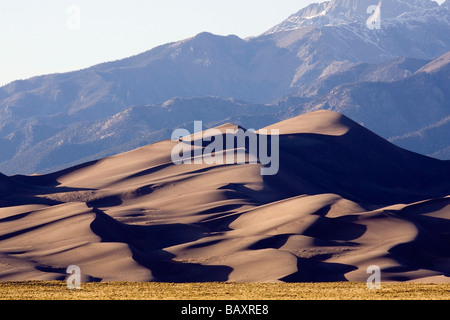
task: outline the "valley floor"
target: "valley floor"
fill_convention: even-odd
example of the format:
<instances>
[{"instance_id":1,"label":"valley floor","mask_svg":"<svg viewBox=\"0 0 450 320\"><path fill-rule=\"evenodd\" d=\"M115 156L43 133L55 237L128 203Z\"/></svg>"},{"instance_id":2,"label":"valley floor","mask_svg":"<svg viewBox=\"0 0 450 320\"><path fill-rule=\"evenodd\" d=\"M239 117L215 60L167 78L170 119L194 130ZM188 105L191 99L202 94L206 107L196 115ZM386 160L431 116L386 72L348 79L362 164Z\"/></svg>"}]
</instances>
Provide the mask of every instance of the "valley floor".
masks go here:
<instances>
[{"instance_id":1,"label":"valley floor","mask_svg":"<svg viewBox=\"0 0 450 320\"><path fill-rule=\"evenodd\" d=\"M409 283L382 283L380 289L369 290L365 283L351 282L309 283L184 283L178 284L149 282L145 283L119 282L82 283L79 290L69 290L64 281L26 281L24 282L0 282L0 300L7 300L450 300L450 283L431 284Z\"/></svg>"}]
</instances>

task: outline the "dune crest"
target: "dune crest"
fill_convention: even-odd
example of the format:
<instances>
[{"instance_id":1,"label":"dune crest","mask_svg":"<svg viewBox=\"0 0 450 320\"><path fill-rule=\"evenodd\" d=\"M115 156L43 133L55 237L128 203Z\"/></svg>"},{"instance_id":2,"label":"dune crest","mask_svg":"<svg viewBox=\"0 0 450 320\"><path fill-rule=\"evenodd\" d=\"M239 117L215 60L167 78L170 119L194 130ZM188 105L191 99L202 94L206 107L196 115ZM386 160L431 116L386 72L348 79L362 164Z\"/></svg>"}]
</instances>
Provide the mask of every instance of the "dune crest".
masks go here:
<instances>
[{"instance_id":1,"label":"dune crest","mask_svg":"<svg viewBox=\"0 0 450 320\"><path fill-rule=\"evenodd\" d=\"M341 136L347 133L354 125L354 124L351 120L339 113L325 110L320 110L315 112L310 113L289 119L263 128L267 130L274 129L279 129L281 135L292 134L299 134L304 133L337 136Z\"/></svg>"}]
</instances>

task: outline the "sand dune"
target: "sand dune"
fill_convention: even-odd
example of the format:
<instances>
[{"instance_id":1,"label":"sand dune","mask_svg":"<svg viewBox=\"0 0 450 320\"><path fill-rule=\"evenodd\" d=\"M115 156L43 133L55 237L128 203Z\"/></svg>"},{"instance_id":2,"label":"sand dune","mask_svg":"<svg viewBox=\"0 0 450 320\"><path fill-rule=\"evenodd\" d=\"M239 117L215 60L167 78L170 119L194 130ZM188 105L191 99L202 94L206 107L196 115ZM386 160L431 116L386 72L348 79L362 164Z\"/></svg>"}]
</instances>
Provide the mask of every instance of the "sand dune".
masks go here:
<instances>
[{"instance_id":1,"label":"sand dune","mask_svg":"<svg viewBox=\"0 0 450 320\"><path fill-rule=\"evenodd\" d=\"M400 149L338 113L319 111L275 124L265 129L278 129L280 133L280 170L275 176L261 176L260 171L261 164L190 164L174 165L171 160L171 151L178 141L164 141L125 153L46 175L0 177L0 190L3 196L0 202L0 280L65 279L67 265L80 265L84 281L159 281L180 282L203 281L248 281L252 282L295 281L366 281L368 265L380 265L383 281L450 282L450 163L429 158ZM220 129L233 127L229 124Z\"/></svg>"}]
</instances>

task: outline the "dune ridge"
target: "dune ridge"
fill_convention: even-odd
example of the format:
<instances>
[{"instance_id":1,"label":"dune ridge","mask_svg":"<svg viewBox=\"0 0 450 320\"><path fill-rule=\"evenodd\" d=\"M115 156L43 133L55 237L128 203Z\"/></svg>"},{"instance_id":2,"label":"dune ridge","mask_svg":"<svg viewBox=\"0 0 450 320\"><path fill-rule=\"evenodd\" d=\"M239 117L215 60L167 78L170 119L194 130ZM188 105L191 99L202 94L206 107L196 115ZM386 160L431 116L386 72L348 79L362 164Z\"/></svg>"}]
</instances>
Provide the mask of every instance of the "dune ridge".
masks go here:
<instances>
[{"instance_id":1,"label":"dune ridge","mask_svg":"<svg viewBox=\"0 0 450 320\"><path fill-rule=\"evenodd\" d=\"M128 152L45 175L0 177L0 188L3 194L0 211L0 280L60 280L66 278L65 268L74 264L80 266L84 281L141 281L186 282L222 281L241 282L276 282L367 281L367 266L380 265L384 281L450 282L450 162L433 159L398 148L341 114L328 111L317 111L275 124L263 129L278 129L280 133L280 170L275 176L261 176L260 171L261 164L190 164L176 165L171 162L171 150L179 142L166 140ZM232 128L231 123L218 128Z\"/></svg>"}]
</instances>

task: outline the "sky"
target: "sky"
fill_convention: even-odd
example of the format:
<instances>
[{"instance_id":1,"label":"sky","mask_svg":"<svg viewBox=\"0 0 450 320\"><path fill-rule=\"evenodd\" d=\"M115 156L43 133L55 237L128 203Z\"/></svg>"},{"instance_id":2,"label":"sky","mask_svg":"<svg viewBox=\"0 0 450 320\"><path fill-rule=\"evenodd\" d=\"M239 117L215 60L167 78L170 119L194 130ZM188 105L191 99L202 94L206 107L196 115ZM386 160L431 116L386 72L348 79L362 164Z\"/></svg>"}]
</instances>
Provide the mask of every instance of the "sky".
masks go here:
<instances>
[{"instance_id":1,"label":"sky","mask_svg":"<svg viewBox=\"0 0 450 320\"><path fill-rule=\"evenodd\" d=\"M259 35L311 3L323 0L32 0L0 0L0 86L15 80L29 78L33 76L81 69L100 63L124 58L147 51L159 45L185 39L205 31L220 35L234 34L242 38Z\"/></svg>"},{"instance_id":2,"label":"sky","mask_svg":"<svg viewBox=\"0 0 450 320\"><path fill-rule=\"evenodd\" d=\"M243 38L259 35L309 4L320 1L306 0L79 0L0 0L0 87L14 80L29 78L38 75L82 69L100 63L124 58L147 51L159 45L185 39L205 31L220 35L234 34Z\"/></svg>"}]
</instances>

